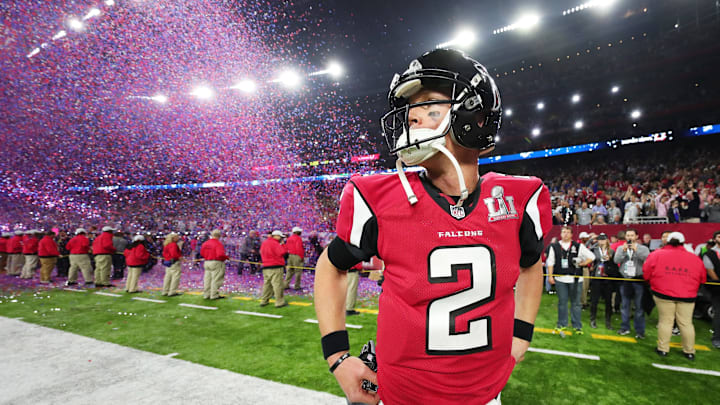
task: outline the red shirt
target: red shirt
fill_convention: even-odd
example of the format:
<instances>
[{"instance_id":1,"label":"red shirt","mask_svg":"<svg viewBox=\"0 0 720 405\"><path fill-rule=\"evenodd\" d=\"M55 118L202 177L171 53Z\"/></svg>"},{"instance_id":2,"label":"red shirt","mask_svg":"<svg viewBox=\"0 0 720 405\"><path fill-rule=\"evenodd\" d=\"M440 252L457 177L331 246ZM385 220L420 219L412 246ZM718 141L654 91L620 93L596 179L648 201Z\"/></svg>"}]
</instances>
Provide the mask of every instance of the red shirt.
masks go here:
<instances>
[{"instance_id":1,"label":"red shirt","mask_svg":"<svg viewBox=\"0 0 720 405\"><path fill-rule=\"evenodd\" d=\"M10 239L8 238L0 238L0 253L7 253L8 251L8 247Z\"/></svg>"},{"instance_id":2,"label":"red shirt","mask_svg":"<svg viewBox=\"0 0 720 405\"><path fill-rule=\"evenodd\" d=\"M111 254L115 253L115 249L112 242L113 234L112 232L102 232L93 242L92 246L93 254L96 255Z\"/></svg>"},{"instance_id":3,"label":"red shirt","mask_svg":"<svg viewBox=\"0 0 720 405\"><path fill-rule=\"evenodd\" d=\"M23 250L22 245L22 241L23 239L21 235L16 235L12 237L8 243L8 253L15 254L21 254Z\"/></svg>"},{"instance_id":4,"label":"red shirt","mask_svg":"<svg viewBox=\"0 0 720 405\"><path fill-rule=\"evenodd\" d=\"M617 251L618 248L626 244L628 242L625 240L618 240L618 241L610 245L610 247L613 251Z\"/></svg>"},{"instance_id":5,"label":"red shirt","mask_svg":"<svg viewBox=\"0 0 720 405\"><path fill-rule=\"evenodd\" d=\"M285 245L289 254L297 255L304 259L304 251L302 239L299 235L293 233L287 240Z\"/></svg>"},{"instance_id":6,"label":"red shirt","mask_svg":"<svg viewBox=\"0 0 720 405\"><path fill-rule=\"evenodd\" d=\"M39 242L38 251L39 257L56 257L60 255L57 246L56 242L54 241L52 237L45 235Z\"/></svg>"},{"instance_id":7,"label":"red shirt","mask_svg":"<svg viewBox=\"0 0 720 405\"><path fill-rule=\"evenodd\" d=\"M23 246L22 253L25 255L37 255L38 253L38 246L39 242L37 238L33 236L32 237L28 237L25 241Z\"/></svg>"},{"instance_id":8,"label":"red shirt","mask_svg":"<svg viewBox=\"0 0 720 405\"><path fill-rule=\"evenodd\" d=\"M128 247L124 252L126 260L126 264L131 267L141 267L147 264L149 260L150 255L143 243L138 243L133 247Z\"/></svg>"},{"instance_id":9,"label":"red shirt","mask_svg":"<svg viewBox=\"0 0 720 405\"><path fill-rule=\"evenodd\" d=\"M260 253L262 262L262 266L266 268L271 267L280 267L285 265L285 255L287 251L286 247L280 244L281 243L272 237L270 237L261 244Z\"/></svg>"},{"instance_id":10,"label":"red shirt","mask_svg":"<svg viewBox=\"0 0 720 405\"><path fill-rule=\"evenodd\" d=\"M675 246L667 245L662 248L651 253L643 265L643 278L649 282L652 291L661 298L671 299L675 298L695 300L700 285L707 281L707 273L701 259L689 252L682 246Z\"/></svg>"},{"instance_id":11,"label":"red shirt","mask_svg":"<svg viewBox=\"0 0 720 405\"><path fill-rule=\"evenodd\" d=\"M202 244L200 253L202 257L206 260L224 261L228 259L228 256L226 256L224 248L221 242L217 239L211 239Z\"/></svg>"},{"instance_id":12,"label":"red shirt","mask_svg":"<svg viewBox=\"0 0 720 405\"><path fill-rule=\"evenodd\" d=\"M540 257L543 237L552 227L552 212L549 192L539 178L507 176L491 173L485 174L479 186L477 202L472 211L460 219L454 217L434 200L416 173L407 173L408 180L418 199L416 205L410 205L397 175L375 175L352 178L343 190L336 230L339 239L369 255L376 254L385 262L383 292L380 296L377 332L377 348L379 396L387 404L485 404L503 389L515 366L515 360L511 355L515 306L514 288L520 273L520 262L529 267ZM331 262L342 265L339 257L330 257ZM374 220L378 226L364 226Z\"/></svg>"},{"instance_id":13,"label":"red shirt","mask_svg":"<svg viewBox=\"0 0 720 405\"><path fill-rule=\"evenodd\" d=\"M177 260L181 259L182 254L176 242L171 242L163 247L163 257L165 261Z\"/></svg>"},{"instance_id":14,"label":"red shirt","mask_svg":"<svg viewBox=\"0 0 720 405\"><path fill-rule=\"evenodd\" d=\"M83 234L79 234L72 238L66 245L66 249L72 254L89 254L90 243L89 239Z\"/></svg>"}]
</instances>

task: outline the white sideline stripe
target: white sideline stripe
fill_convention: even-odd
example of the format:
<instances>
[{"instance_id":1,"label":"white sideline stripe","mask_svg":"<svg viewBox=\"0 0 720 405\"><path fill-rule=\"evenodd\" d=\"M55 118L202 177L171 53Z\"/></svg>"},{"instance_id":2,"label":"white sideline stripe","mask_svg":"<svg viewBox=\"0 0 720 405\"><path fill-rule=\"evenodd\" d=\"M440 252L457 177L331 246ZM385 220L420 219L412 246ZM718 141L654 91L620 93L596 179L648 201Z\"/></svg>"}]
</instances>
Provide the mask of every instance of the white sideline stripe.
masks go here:
<instances>
[{"instance_id":1,"label":"white sideline stripe","mask_svg":"<svg viewBox=\"0 0 720 405\"><path fill-rule=\"evenodd\" d=\"M205 306L191 304L183 303L179 303L178 305L180 306L194 308L209 310L216 310L219 308L215 307Z\"/></svg>"},{"instance_id":2,"label":"white sideline stripe","mask_svg":"<svg viewBox=\"0 0 720 405\"><path fill-rule=\"evenodd\" d=\"M272 318L278 319L284 317L281 315L270 314L253 312L242 311L238 310L239 311L233 311L236 313L245 315L258 316Z\"/></svg>"},{"instance_id":3,"label":"white sideline stripe","mask_svg":"<svg viewBox=\"0 0 720 405\"><path fill-rule=\"evenodd\" d=\"M685 372L689 373L707 375L720 377L720 372L711 370L698 369L682 367L664 365L655 363L652 363L652 367L653 366L657 368L675 371Z\"/></svg>"},{"instance_id":4,"label":"white sideline stripe","mask_svg":"<svg viewBox=\"0 0 720 405\"><path fill-rule=\"evenodd\" d=\"M79 292L87 292L87 290L81 289L65 288L63 288L64 291Z\"/></svg>"},{"instance_id":5,"label":"white sideline stripe","mask_svg":"<svg viewBox=\"0 0 720 405\"><path fill-rule=\"evenodd\" d=\"M362 325L345 324L345 326L349 328L360 329L362 328ZM303 322L310 323L318 324L319 323L318 320L314 319L307 319Z\"/></svg>"},{"instance_id":6,"label":"white sideline stripe","mask_svg":"<svg viewBox=\"0 0 720 405\"><path fill-rule=\"evenodd\" d=\"M167 357L171 358L176 356L180 353L174 352L175 353L170 353L164 356Z\"/></svg>"},{"instance_id":7,"label":"white sideline stripe","mask_svg":"<svg viewBox=\"0 0 720 405\"><path fill-rule=\"evenodd\" d=\"M596 360L600 360L600 357L596 355L590 355L578 353L566 352L546 349L532 348L531 346L528 351L541 353L555 355L578 358L581 359Z\"/></svg>"},{"instance_id":8,"label":"white sideline stripe","mask_svg":"<svg viewBox=\"0 0 720 405\"><path fill-rule=\"evenodd\" d=\"M167 301L162 300L158 300L146 298L138 297L133 297L132 300L136 300L141 301L159 303L164 303Z\"/></svg>"},{"instance_id":9,"label":"white sideline stripe","mask_svg":"<svg viewBox=\"0 0 720 405\"><path fill-rule=\"evenodd\" d=\"M101 292L97 291L99 292L95 292L94 294L98 295L114 297L120 297L123 295L111 293Z\"/></svg>"}]
</instances>

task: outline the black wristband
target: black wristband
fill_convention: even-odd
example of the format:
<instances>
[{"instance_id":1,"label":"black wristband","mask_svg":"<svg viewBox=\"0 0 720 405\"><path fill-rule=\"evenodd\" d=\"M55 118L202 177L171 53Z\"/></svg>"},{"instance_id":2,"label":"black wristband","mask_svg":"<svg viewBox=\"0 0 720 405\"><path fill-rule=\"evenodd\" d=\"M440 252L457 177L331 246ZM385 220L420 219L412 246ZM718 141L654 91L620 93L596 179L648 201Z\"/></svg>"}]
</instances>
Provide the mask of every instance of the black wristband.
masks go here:
<instances>
[{"instance_id":1,"label":"black wristband","mask_svg":"<svg viewBox=\"0 0 720 405\"><path fill-rule=\"evenodd\" d=\"M518 319L514 319L514 331L513 336L527 341L531 343L532 340L534 325L525 321Z\"/></svg>"},{"instance_id":2,"label":"black wristband","mask_svg":"<svg viewBox=\"0 0 720 405\"><path fill-rule=\"evenodd\" d=\"M324 358L326 359L333 354L345 350L349 350L349 339L348 334L346 330L340 330L338 331L332 332L326 335L321 338L321 342Z\"/></svg>"},{"instance_id":3,"label":"black wristband","mask_svg":"<svg viewBox=\"0 0 720 405\"><path fill-rule=\"evenodd\" d=\"M335 369L345 360L349 357L350 357L350 353L348 352L347 352L344 354L336 360L334 364L329 368L330 373L334 373Z\"/></svg>"}]
</instances>

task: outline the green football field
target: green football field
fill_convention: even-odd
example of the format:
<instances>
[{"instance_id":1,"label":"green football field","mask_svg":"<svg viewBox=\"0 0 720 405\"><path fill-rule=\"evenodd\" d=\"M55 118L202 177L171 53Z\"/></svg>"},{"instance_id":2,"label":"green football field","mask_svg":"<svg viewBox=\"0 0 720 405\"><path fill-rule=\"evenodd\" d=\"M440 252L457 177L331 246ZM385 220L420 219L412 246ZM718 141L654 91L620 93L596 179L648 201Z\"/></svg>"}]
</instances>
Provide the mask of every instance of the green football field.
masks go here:
<instances>
[{"instance_id":1,"label":"green football field","mask_svg":"<svg viewBox=\"0 0 720 405\"><path fill-rule=\"evenodd\" d=\"M59 290L11 292L5 291L0 298L0 316L15 318L22 317L24 321L164 355L178 352L176 357L205 365L316 390L342 395L322 358L317 325L306 321L316 319L311 298L293 300L290 306L278 310L271 306L260 308L256 297L230 296L226 299L208 302L197 295L188 294L168 299L156 293L124 294L118 291L101 291L122 295L118 297L98 295L91 289L84 293ZM533 348L599 356L599 361L536 352L528 353L524 362L517 366L502 396L503 404L576 404L581 403L610 404L705 403L720 382L720 351L710 346L710 324L705 321L695 320L698 347L696 361L690 362L682 356L679 348L673 348L668 358L660 358L654 353L657 316L655 311L647 320L647 339L636 342L631 338L626 341L605 340L619 335L602 327L594 330L588 327L588 311L582 311L586 334L561 337L541 330L553 328L556 317L556 296L545 295L536 324L537 331L532 344ZM362 302L362 308L371 311L349 318L347 322L360 328L349 328L352 350L356 354L364 342L375 337L375 317L376 300ZM704 375L656 368L654 364L714 371L716 375ZM282 319L235 313L235 311L282 315ZM183 307L179 303L218 307L214 310ZM137 301L134 297L168 300L164 303ZM618 316L612 320L616 328L620 321ZM680 337L673 337L673 342L679 342Z\"/></svg>"}]
</instances>

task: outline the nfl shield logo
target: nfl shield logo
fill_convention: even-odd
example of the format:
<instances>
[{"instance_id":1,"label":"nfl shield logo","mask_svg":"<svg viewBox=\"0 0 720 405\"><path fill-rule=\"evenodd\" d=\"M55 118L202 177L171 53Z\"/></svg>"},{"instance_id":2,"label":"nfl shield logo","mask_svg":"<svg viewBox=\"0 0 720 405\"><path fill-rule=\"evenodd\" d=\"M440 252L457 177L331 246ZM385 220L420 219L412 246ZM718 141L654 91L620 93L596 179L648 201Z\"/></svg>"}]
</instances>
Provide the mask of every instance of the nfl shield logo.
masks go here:
<instances>
[{"instance_id":1,"label":"nfl shield logo","mask_svg":"<svg viewBox=\"0 0 720 405\"><path fill-rule=\"evenodd\" d=\"M461 219L465 217L465 212L463 207L461 206L450 206L450 212L453 217L457 219Z\"/></svg>"}]
</instances>

